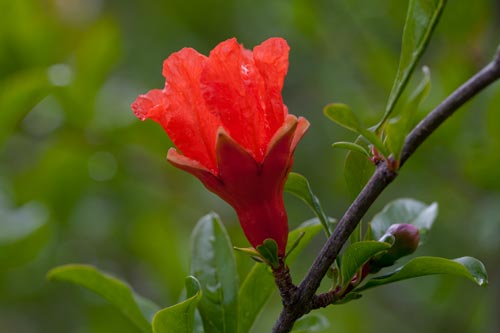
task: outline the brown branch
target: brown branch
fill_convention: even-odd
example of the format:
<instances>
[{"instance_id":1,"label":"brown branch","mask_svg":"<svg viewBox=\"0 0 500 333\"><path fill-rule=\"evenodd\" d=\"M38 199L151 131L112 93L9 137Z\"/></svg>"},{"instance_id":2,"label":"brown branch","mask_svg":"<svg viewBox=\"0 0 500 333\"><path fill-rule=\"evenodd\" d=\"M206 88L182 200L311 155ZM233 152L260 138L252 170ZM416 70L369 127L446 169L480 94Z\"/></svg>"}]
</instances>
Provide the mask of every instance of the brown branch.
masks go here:
<instances>
[{"instance_id":1,"label":"brown branch","mask_svg":"<svg viewBox=\"0 0 500 333\"><path fill-rule=\"evenodd\" d=\"M297 287L293 284L289 270L288 266L287 266L282 258L280 258L278 267L272 269L274 279L280 293L284 308L294 303L295 301L294 297L296 297L297 293Z\"/></svg>"},{"instance_id":2,"label":"brown branch","mask_svg":"<svg viewBox=\"0 0 500 333\"><path fill-rule=\"evenodd\" d=\"M302 282L294 289L289 299L283 302L284 307L273 329L273 333L283 333L290 332L295 321L319 304L315 294L328 270L335 260L344 244L366 212L382 192L397 176L396 172L389 169L386 163L379 163L375 172L341 219L334 231L320 251ZM407 137L403 149L400 166L402 166L423 142L447 119L461 106L485 88L500 78L500 46L495 59L456 90L441 103L418 124Z\"/></svg>"}]
</instances>

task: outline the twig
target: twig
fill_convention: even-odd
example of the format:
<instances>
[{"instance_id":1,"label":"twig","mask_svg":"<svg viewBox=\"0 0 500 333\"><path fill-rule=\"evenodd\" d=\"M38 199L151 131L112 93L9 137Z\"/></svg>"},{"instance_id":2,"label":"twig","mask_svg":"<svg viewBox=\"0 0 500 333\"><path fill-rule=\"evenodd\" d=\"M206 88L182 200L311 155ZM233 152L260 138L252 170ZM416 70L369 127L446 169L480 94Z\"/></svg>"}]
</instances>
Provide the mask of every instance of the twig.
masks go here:
<instances>
[{"instance_id":1,"label":"twig","mask_svg":"<svg viewBox=\"0 0 500 333\"><path fill-rule=\"evenodd\" d=\"M342 247L366 212L386 187L397 177L397 173L389 169L386 163L379 163L376 170L368 182L348 209L319 253L304 279L292 293L291 299L283 302L284 307L273 329L273 333L283 333L290 332L295 321L314 308L315 294L320 285L321 281L338 255ZM423 142L448 118L461 106L485 88L500 78L500 48L499 46L495 59L461 86L442 102L417 125L406 138L400 165L402 166Z\"/></svg>"}]
</instances>

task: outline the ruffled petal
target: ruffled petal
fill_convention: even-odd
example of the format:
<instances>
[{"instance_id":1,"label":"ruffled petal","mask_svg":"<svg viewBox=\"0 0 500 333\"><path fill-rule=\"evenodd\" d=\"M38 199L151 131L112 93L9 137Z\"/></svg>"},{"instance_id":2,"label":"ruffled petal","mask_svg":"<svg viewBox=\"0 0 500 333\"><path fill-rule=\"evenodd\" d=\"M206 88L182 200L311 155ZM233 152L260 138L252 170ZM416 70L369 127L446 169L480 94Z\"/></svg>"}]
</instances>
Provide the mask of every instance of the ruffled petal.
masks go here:
<instances>
[{"instance_id":1,"label":"ruffled petal","mask_svg":"<svg viewBox=\"0 0 500 333\"><path fill-rule=\"evenodd\" d=\"M268 141L265 134L267 125L264 118L265 98L266 100L264 82L254 63L252 53L244 49L234 38L221 43L212 50L201 78L203 96L210 111L218 117L228 134L243 147L258 161L262 161Z\"/></svg>"},{"instance_id":2,"label":"ruffled petal","mask_svg":"<svg viewBox=\"0 0 500 333\"><path fill-rule=\"evenodd\" d=\"M161 123L165 130L179 150L186 156L199 162L208 169L216 173L217 169L215 158L215 150L216 132L221 123L216 116L209 113L201 94L200 85L200 76L205 62L207 58L193 49L185 48L166 59L163 68L163 74L166 78L166 85L164 91L164 98L169 102L165 104L165 110L157 121Z\"/></svg>"},{"instance_id":3,"label":"ruffled petal","mask_svg":"<svg viewBox=\"0 0 500 333\"><path fill-rule=\"evenodd\" d=\"M131 107L138 118L143 121L148 118L155 119L155 120L161 118L161 114L164 112L166 100L165 99L163 90L155 89L150 91L146 94L140 95L137 97L136 101L132 103Z\"/></svg>"},{"instance_id":4,"label":"ruffled petal","mask_svg":"<svg viewBox=\"0 0 500 333\"><path fill-rule=\"evenodd\" d=\"M290 48L285 40L281 38L270 38L254 48L253 53L255 64L264 82L266 98L265 100L266 104L264 114L264 118L267 125L266 128L267 132L265 137L269 140L279 127L282 125L287 114L287 110L283 103L281 93L285 77L288 70L288 56Z\"/></svg>"}]
</instances>

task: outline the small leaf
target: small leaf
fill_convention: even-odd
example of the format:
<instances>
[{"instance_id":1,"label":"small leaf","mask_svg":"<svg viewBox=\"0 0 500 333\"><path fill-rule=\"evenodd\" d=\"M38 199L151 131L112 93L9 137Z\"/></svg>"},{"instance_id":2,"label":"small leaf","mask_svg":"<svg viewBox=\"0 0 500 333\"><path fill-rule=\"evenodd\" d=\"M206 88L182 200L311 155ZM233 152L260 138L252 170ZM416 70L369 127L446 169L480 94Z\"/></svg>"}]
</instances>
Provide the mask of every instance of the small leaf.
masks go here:
<instances>
[{"instance_id":1,"label":"small leaf","mask_svg":"<svg viewBox=\"0 0 500 333\"><path fill-rule=\"evenodd\" d=\"M134 293L132 289L125 283L117 279L98 270L93 266L77 264L71 264L53 268L46 277L50 280L55 280L69 282L83 287L94 292L108 301L114 306L139 329L143 332L151 333L152 328L150 321L154 313L160 308L150 301Z\"/></svg>"},{"instance_id":2,"label":"small leaf","mask_svg":"<svg viewBox=\"0 0 500 333\"><path fill-rule=\"evenodd\" d=\"M363 128L360 128L360 129L359 133L367 140L384 156L389 156L389 152L388 150L383 143L378 135L371 131L371 130Z\"/></svg>"},{"instance_id":3,"label":"small leaf","mask_svg":"<svg viewBox=\"0 0 500 333\"><path fill-rule=\"evenodd\" d=\"M385 113L381 121L377 127L377 131L382 127L390 116L398 99L401 95L416 65L426 48L431 37L433 31L438 22L442 12L445 6L446 0L410 0L405 24L403 34L401 52L399 64L396 76L389 97Z\"/></svg>"},{"instance_id":4,"label":"small leaf","mask_svg":"<svg viewBox=\"0 0 500 333\"><path fill-rule=\"evenodd\" d=\"M301 232L297 238L294 243L290 244L291 245L287 247L288 252L286 254L285 259L290 256L290 255L298 246L303 237L304 237L305 233L306 232Z\"/></svg>"},{"instance_id":5,"label":"small leaf","mask_svg":"<svg viewBox=\"0 0 500 333\"><path fill-rule=\"evenodd\" d=\"M327 117L341 126L354 132L359 134L359 129L362 127L357 117L347 105L338 103L333 103L326 106L323 111Z\"/></svg>"},{"instance_id":6,"label":"small leaf","mask_svg":"<svg viewBox=\"0 0 500 333\"><path fill-rule=\"evenodd\" d=\"M273 277L266 265L260 264L255 264L243 282L240 289L238 298L239 300L239 308L238 333L245 333L249 332L257 317L272 294L276 289ZM297 256L322 228L319 219L315 218L307 221L302 224L296 229L289 233L287 250L286 252L291 254L287 258L287 263L291 265ZM300 242L296 247L294 251L290 253L290 248L302 233L304 233Z\"/></svg>"},{"instance_id":7,"label":"small leaf","mask_svg":"<svg viewBox=\"0 0 500 333\"><path fill-rule=\"evenodd\" d=\"M337 148L345 149L348 150L362 154L369 158L370 158L370 155L368 151L362 146L355 143L349 142L336 142L332 144L332 147Z\"/></svg>"},{"instance_id":8,"label":"small leaf","mask_svg":"<svg viewBox=\"0 0 500 333\"><path fill-rule=\"evenodd\" d=\"M375 169L375 167L369 158L365 156L358 153L349 152L346 157L344 169L344 177L350 194L353 199L359 194L372 175ZM362 142L359 138L355 143L359 144Z\"/></svg>"},{"instance_id":9,"label":"small leaf","mask_svg":"<svg viewBox=\"0 0 500 333\"><path fill-rule=\"evenodd\" d=\"M304 316L295 322L293 328L292 333L307 333L323 331L328 328L330 324L327 318L320 314L316 313L312 313Z\"/></svg>"},{"instance_id":10,"label":"small leaf","mask_svg":"<svg viewBox=\"0 0 500 333\"><path fill-rule=\"evenodd\" d=\"M371 258L382 251L387 250L392 246L388 243L375 241L361 241L350 245L345 251L342 257L341 268L342 288L345 289L349 284L360 268Z\"/></svg>"},{"instance_id":11,"label":"small leaf","mask_svg":"<svg viewBox=\"0 0 500 333\"><path fill-rule=\"evenodd\" d=\"M238 290L238 278L232 246L226 231L216 214L212 213L201 218L193 231L192 238L192 249L191 272L200 282L204 296L197 305L203 321L203 325L206 333L217 332L231 333L237 330Z\"/></svg>"},{"instance_id":12,"label":"small leaf","mask_svg":"<svg viewBox=\"0 0 500 333\"><path fill-rule=\"evenodd\" d=\"M177 304L161 310L156 313L153 319L153 333L193 333L194 327L194 320L196 307L202 297L202 293L200 285L197 279L191 276L186 279L187 299Z\"/></svg>"},{"instance_id":13,"label":"small leaf","mask_svg":"<svg viewBox=\"0 0 500 333\"><path fill-rule=\"evenodd\" d=\"M488 278L486 270L483 264L478 260L472 257L463 257L452 260L438 257L418 257L413 259L403 266L394 272L387 275L375 278L370 280L365 284L354 290L358 292L375 287L407 279L430 275L443 274L462 276L471 280L480 286L485 286L488 282Z\"/></svg>"},{"instance_id":14,"label":"small leaf","mask_svg":"<svg viewBox=\"0 0 500 333\"><path fill-rule=\"evenodd\" d=\"M252 257L258 257L262 256L260 254L255 248L251 247L242 248L238 247L233 247L233 249L239 252L245 253L246 254Z\"/></svg>"},{"instance_id":15,"label":"small leaf","mask_svg":"<svg viewBox=\"0 0 500 333\"><path fill-rule=\"evenodd\" d=\"M376 214L370 224L371 226L373 235L375 239L380 239L391 225L403 223L412 224L416 226L419 230L421 245L425 240L425 236L428 232L437 216L438 212L438 206L436 202L428 205L413 199L401 198L388 203L380 213Z\"/></svg>"},{"instance_id":16,"label":"small leaf","mask_svg":"<svg viewBox=\"0 0 500 333\"><path fill-rule=\"evenodd\" d=\"M396 119L391 119L385 128L386 136L386 144L389 150L393 155L395 160L399 161L406 137L413 127L415 120L415 116L419 106L426 97L430 89L430 70L425 66L423 69L424 77L411 98L409 102L404 108L400 116Z\"/></svg>"},{"instance_id":17,"label":"small leaf","mask_svg":"<svg viewBox=\"0 0 500 333\"><path fill-rule=\"evenodd\" d=\"M263 244L259 245L256 249L261 256L265 261L267 264L276 269L279 265L278 250L278 246L275 240L271 239L267 239L265 240L264 240Z\"/></svg>"},{"instance_id":18,"label":"small leaf","mask_svg":"<svg viewBox=\"0 0 500 333\"><path fill-rule=\"evenodd\" d=\"M323 226L328 238L331 234L332 230L331 226L328 222L329 219L324 211L318 198L314 194L307 179L303 176L297 173L291 172L288 177L285 186L284 190L295 195L296 196L307 204L317 216Z\"/></svg>"},{"instance_id":19,"label":"small leaf","mask_svg":"<svg viewBox=\"0 0 500 333\"><path fill-rule=\"evenodd\" d=\"M387 150L378 136L373 132L368 129L366 129L349 107L348 105L337 103L333 103L328 105L324 109L324 114L330 119L340 125L352 131L361 135L372 144L386 157L388 152Z\"/></svg>"}]
</instances>

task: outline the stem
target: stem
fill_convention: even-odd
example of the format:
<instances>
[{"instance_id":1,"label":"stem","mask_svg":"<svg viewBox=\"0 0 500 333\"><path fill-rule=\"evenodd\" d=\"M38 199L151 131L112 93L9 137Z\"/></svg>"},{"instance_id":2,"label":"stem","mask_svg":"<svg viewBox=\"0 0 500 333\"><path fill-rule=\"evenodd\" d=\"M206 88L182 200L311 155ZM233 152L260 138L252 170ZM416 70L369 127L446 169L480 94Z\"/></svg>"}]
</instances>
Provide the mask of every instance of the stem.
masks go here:
<instances>
[{"instance_id":1,"label":"stem","mask_svg":"<svg viewBox=\"0 0 500 333\"><path fill-rule=\"evenodd\" d=\"M379 163L375 172L341 219L334 231L320 251L302 282L292 292L293 296L289 300L283 301L284 307L273 329L273 333L283 333L290 332L295 321L308 312L314 307L315 294L320 285L321 281L338 255L342 247L363 216L382 192L397 176L397 172L389 169L387 163ZM495 59L461 86L443 101L414 128L407 137L403 149L400 165L402 166L423 142L447 119L461 106L485 88L500 78L500 48L499 46Z\"/></svg>"}]
</instances>

